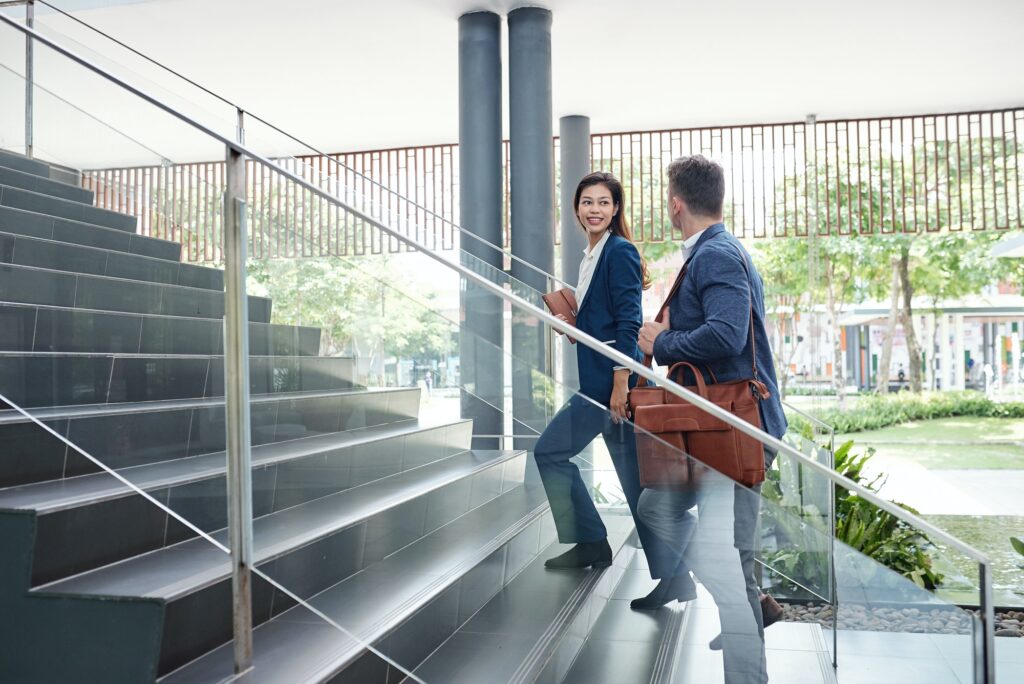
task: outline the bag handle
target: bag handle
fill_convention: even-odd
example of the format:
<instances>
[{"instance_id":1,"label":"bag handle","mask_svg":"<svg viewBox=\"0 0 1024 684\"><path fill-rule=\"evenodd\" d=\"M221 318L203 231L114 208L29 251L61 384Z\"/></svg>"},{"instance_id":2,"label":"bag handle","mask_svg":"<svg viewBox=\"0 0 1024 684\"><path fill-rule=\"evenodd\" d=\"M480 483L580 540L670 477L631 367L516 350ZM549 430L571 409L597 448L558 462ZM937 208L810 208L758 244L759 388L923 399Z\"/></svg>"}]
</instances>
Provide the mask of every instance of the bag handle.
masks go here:
<instances>
[{"instance_id":1,"label":"bag handle","mask_svg":"<svg viewBox=\"0 0 1024 684\"><path fill-rule=\"evenodd\" d=\"M677 372L687 367L693 374L696 380L699 395L707 399L707 386L700 369L692 363L683 361L673 364L668 371L668 375L669 379L673 379ZM680 385L684 383L676 381Z\"/></svg>"}]
</instances>

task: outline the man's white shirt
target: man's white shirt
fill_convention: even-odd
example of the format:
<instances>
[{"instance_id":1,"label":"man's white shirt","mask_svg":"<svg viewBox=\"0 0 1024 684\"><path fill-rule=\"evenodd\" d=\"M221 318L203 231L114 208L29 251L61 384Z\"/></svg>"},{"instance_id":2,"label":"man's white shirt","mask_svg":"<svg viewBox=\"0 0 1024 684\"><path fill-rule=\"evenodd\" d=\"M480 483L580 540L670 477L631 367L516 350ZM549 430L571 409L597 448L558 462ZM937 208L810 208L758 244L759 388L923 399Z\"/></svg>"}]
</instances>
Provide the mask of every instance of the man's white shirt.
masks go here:
<instances>
[{"instance_id":1,"label":"man's white shirt","mask_svg":"<svg viewBox=\"0 0 1024 684\"><path fill-rule=\"evenodd\" d=\"M682 244L682 254L684 263L688 259L700 237L706 229L705 228L684 240Z\"/></svg>"}]
</instances>

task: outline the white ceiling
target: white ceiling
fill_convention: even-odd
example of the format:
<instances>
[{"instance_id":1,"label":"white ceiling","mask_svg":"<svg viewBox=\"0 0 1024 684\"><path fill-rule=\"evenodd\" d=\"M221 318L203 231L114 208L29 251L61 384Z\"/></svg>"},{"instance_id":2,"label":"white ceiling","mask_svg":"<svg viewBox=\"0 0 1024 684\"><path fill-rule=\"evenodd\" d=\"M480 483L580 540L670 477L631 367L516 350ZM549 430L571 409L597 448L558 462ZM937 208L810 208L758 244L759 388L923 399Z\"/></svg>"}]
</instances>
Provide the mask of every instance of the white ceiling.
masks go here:
<instances>
[{"instance_id":1,"label":"white ceiling","mask_svg":"<svg viewBox=\"0 0 1024 684\"><path fill-rule=\"evenodd\" d=\"M554 117L570 114L590 115L594 132L802 120L809 112L827 118L983 109L1024 105L1024 57L1021 49L1024 3L1020 0L860 0L856 3L821 0L746 1L742 0L549 0L553 16L553 75ZM457 141L457 17L465 11L485 9L503 13L524 3L507 0L305 0L299 4L265 0L158 0L114 3L109 0L52 0L82 18L325 150L342 151ZM40 11L39 25L90 45L102 45L64 19ZM3 106L0 142L8 146L20 139L17 107ZM19 66L22 51L7 29L0 36L0 58L12 68ZM170 88L160 77L120 55L115 60ZM58 87L57 68L38 67L39 79ZM106 151L108 163L133 156L111 144ZM152 130L122 124L145 143ZM82 88L78 96L88 101L93 90Z\"/></svg>"}]
</instances>

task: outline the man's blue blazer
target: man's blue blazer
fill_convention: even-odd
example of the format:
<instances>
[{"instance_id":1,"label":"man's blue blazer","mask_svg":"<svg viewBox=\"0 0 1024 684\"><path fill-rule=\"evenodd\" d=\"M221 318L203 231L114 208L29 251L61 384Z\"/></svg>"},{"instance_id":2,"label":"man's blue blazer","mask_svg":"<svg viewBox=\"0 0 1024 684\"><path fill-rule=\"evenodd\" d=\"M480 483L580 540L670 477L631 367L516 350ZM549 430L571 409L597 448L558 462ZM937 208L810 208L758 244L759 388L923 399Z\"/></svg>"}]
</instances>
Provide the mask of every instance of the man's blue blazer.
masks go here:
<instances>
[{"instance_id":1,"label":"man's blue blazer","mask_svg":"<svg viewBox=\"0 0 1024 684\"><path fill-rule=\"evenodd\" d=\"M720 383L752 376L751 344L756 340L756 360L758 379L767 385L772 397L760 403L763 430L776 437L782 437L788 425L781 404L772 355L766 331L763 286L762 279L740 243L720 223L709 227L701 234L686 263L687 272L678 291L670 304L670 329L659 334L654 343L655 360L662 366L684 361L710 369ZM753 305L753 337L750 328L750 301ZM705 371L705 382L712 383L712 377ZM691 375L684 383L691 384L693 380Z\"/></svg>"}]
</instances>

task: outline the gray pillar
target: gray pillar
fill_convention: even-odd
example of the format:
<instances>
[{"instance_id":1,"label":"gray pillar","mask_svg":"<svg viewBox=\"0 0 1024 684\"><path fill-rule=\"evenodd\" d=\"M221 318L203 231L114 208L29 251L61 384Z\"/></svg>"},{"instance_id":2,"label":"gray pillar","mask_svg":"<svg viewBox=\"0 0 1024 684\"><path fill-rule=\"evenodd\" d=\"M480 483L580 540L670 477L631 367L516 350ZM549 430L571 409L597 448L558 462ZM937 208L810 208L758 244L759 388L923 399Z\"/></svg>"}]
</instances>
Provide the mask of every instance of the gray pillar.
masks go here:
<instances>
[{"instance_id":1,"label":"gray pillar","mask_svg":"<svg viewBox=\"0 0 1024 684\"><path fill-rule=\"evenodd\" d=\"M551 12L543 8L523 7L508 13L510 127L511 243L513 255L547 273L553 272L554 180L552 145L552 117ZM550 383L534 388L542 377L550 375L547 327L513 309L512 324L512 351L520 361L513 361L513 415L515 419L515 434L534 434L543 430L552 406L543 397L554 400ZM551 285L546 277L513 261L512 276L541 292L551 290ZM516 443L517 448L533 447L533 439Z\"/></svg>"},{"instance_id":2,"label":"gray pillar","mask_svg":"<svg viewBox=\"0 0 1024 684\"><path fill-rule=\"evenodd\" d=\"M561 279L573 286L577 285L579 265L588 240L576 217L573 207L575 189L581 179L591 171L591 137L589 116L565 116L559 120L560 154L560 196L561 200L560 243ZM578 372L575 346L566 342L562 344L563 350L563 383L567 389L578 389Z\"/></svg>"},{"instance_id":3,"label":"gray pillar","mask_svg":"<svg viewBox=\"0 0 1024 684\"><path fill-rule=\"evenodd\" d=\"M499 15L489 12L472 12L459 17L459 117L460 221L462 228L495 245L502 243L503 161L502 157L501 66L501 23ZM474 435L502 435L503 370L502 347L502 304L501 299L464 280L461 295L463 322L460 328L460 376L462 417L474 419ZM474 240L462 240L463 255L471 255L501 270L502 266L500 254ZM473 448L499 448L499 441L495 438L474 438Z\"/></svg>"}]
</instances>

